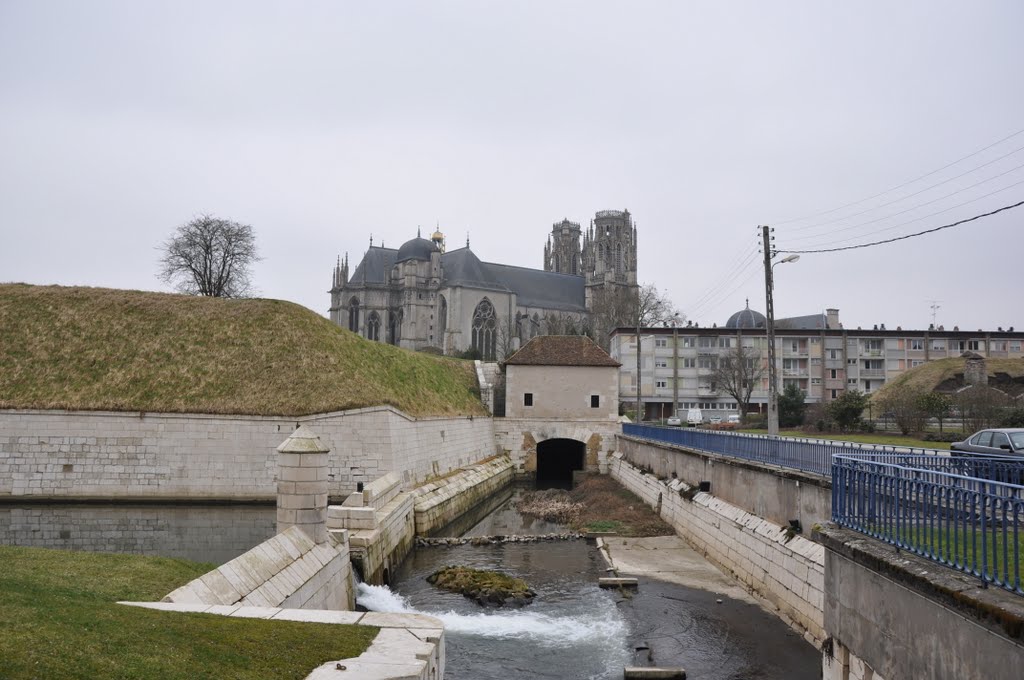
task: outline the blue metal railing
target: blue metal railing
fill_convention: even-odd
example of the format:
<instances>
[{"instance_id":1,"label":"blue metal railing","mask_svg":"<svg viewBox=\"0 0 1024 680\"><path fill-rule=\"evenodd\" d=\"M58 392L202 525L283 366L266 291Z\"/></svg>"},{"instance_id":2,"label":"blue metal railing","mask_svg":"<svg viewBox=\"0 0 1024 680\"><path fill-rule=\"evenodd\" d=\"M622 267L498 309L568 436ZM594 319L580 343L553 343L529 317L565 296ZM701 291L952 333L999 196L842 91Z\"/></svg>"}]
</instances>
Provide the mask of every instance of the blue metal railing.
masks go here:
<instances>
[{"instance_id":1,"label":"blue metal railing","mask_svg":"<svg viewBox=\"0 0 1024 680\"><path fill-rule=\"evenodd\" d=\"M983 581L1023 595L1021 576L1024 532L1024 462L1002 457L952 457L850 454L836 455L833 460L832 515L834 522L940 563L976 576Z\"/></svg>"},{"instance_id":2,"label":"blue metal railing","mask_svg":"<svg viewBox=\"0 0 1024 680\"><path fill-rule=\"evenodd\" d=\"M755 435L691 428L672 428L632 424L623 424L623 434L686 447L688 449L719 454L762 463L797 469L825 476L831 475L831 456L854 451L922 453L934 455L939 452L923 449L906 449L822 440L787 438L764 435Z\"/></svg>"}]
</instances>

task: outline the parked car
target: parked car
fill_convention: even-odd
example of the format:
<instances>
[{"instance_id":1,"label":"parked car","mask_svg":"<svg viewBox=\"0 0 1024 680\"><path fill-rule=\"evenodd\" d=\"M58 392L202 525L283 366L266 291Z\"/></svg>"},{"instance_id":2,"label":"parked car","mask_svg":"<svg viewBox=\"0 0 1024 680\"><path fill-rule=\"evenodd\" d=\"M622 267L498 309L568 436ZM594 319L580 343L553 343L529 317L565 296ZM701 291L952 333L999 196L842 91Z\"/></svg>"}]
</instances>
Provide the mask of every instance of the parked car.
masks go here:
<instances>
[{"instance_id":1,"label":"parked car","mask_svg":"<svg viewBox=\"0 0 1024 680\"><path fill-rule=\"evenodd\" d=\"M682 422L681 418L677 416L671 416L666 421L666 425L670 426L677 427L681 426Z\"/></svg>"},{"instance_id":2,"label":"parked car","mask_svg":"<svg viewBox=\"0 0 1024 680\"><path fill-rule=\"evenodd\" d=\"M961 452L996 455L1017 455L1024 456L1024 428L1003 428L984 430L980 431L962 441L951 444L950 448L952 452Z\"/></svg>"},{"instance_id":3,"label":"parked car","mask_svg":"<svg viewBox=\"0 0 1024 680\"><path fill-rule=\"evenodd\" d=\"M722 422L722 418L719 416L711 416L709 419L709 423L715 425L719 424Z\"/></svg>"},{"instance_id":4,"label":"parked car","mask_svg":"<svg viewBox=\"0 0 1024 680\"><path fill-rule=\"evenodd\" d=\"M727 422L731 424L739 425L741 421L740 414L730 414L727 418Z\"/></svg>"},{"instance_id":5,"label":"parked car","mask_svg":"<svg viewBox=\"0 0 1024 680\"><path fill-rule=\"evenodd\" d=\"M697 426L702 424L703 420L701 409L697 408L689 408L687 414L687 425L693 427Z\"/></svg>"}]
</instances>

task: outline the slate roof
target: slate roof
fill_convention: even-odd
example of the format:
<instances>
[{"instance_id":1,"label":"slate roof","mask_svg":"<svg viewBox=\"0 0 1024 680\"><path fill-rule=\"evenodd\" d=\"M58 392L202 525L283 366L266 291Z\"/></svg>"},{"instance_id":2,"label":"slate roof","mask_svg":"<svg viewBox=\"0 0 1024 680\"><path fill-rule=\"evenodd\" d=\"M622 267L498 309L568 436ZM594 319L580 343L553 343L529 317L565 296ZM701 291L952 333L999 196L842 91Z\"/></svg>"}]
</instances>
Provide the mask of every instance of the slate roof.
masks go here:
<instances>
[{"instance_id":1,"label":"slate roof","mask_svg":"<svg viewBox=\"0 0 1024 680\"><path fill-rule=\"evenodd\" d=\"M564 336L550 335L535 337L507 360L505 365L564 366L595 366L618 367L622 365L586 336Z\"/></svg>"},{"instance_id":2,"label":"slate roof","mask_svg":"<svg viewBox=\"0 0 1024 680\"><path fill-rule=\"evenodd\" d=\"M462 286L500 292L515 292L519 305L570 312L585 312L585 281L583 277L515 266L483 262L467 247L445 252L441 257L443 276L442 287ZM409 243L420 246L418 242L408 242L398 250L376 246L369 248L349 279L350 284L358 285L363 282L382 284L386 282L388 273L394 265L404 258L416 257ZM430 242L420 239L431 246Z\"/></svg>"},{"instance_id":3,"label":"slate roof","mask_svg":"<svg viewBox=\"0 0 1024 680\"><path fill-rule=\"evenodd\" d=\"M827 318L825 314L815 314L777 319L775 323L777 329L797 329L801 330L820 329L827 328Z\"/></svg>"},{"instance_id":4,"label":"slate roof","mask_svg":"<svg viewBox=\"0 0 1024 680\"><path fill-rule=\"evenodd\" d=\"M366 252L350 278L350 283L357 284L365 281L369 283L385 283L387 274L396 262L398 250L376 246L371 246Z\"/></svg>"}]
</instances>

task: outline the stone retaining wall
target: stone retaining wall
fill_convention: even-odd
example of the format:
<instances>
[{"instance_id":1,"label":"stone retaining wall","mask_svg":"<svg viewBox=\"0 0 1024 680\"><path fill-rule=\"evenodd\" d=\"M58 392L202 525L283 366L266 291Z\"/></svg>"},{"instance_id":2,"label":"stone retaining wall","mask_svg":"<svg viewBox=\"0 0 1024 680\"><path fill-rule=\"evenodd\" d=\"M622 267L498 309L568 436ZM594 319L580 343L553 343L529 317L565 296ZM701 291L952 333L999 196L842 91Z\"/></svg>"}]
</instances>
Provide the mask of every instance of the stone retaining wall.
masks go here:
<instances>
[{"instance_id":1,"label":"stone retaining wall","mask_svg":"<svg viewBox=\"0 0 1024 680\"><path fill-rule=\"evenodd\" d=\"M678 479L661 480L631 465L620 451L610 461L610 475L649 505L685 539L711 561L732 574L749 589L776 608L779 615L817 646L825 639L823 620L824 548L775 524L747 512L708 493L699 493Z\"/></svg>"},{"instance_id":2,"label":"stone retaining wall","mask_svg":"<svg viewBox=\"0 0 1024 680\"><path fill-rule=\"evenodd\" d=\"M347 531L332 532L326 542L315 544L306 532L294 525L233 560L175 590L163 598L163 602L183 604L232 605L255 607L281 607L301 609L353 610L355 603Z\"/></svg>"},{"instance_id":3,"label":"stone retaining wall","mask_svg":"<svg viewBox=\"0 0 1024 680\"><path fill-rule=\"evenodd\" d=\"M508 456L501 456L496 459L479 464L440 480L425 484L415 489L415 533L419 536L427 536L437 529L442 528L474 507L489 496L512 484L514 473L512 462Z\"/></svg>"},{"instance_id":4,"label":"stone retaining wall","mask_svg":"<svg viewBox=\"0 0 1024 680\"><path fill-rule=\"evenodd\" d=\"M275 499L276 446L300 424L311 425L331 451L329 459L329 494L341 498L355 490L357 482L369 482L388 472L397 472L408 487L491 456L496 452L491 418L414 418L387 406L291 418L277 417L65 411L0 410L0 498L49 499L271 500Z\"/></svg>"}]
</instances>

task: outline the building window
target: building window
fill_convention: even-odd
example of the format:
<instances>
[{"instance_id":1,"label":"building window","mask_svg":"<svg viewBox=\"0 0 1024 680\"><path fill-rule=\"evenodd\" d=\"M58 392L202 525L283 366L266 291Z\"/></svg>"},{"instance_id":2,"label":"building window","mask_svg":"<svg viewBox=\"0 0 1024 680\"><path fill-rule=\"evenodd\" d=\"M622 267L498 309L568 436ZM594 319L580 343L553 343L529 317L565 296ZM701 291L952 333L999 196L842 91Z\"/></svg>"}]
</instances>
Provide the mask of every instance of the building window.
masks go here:
<instances>
[{"instance_id":1,"label":"building window","mask_svg":"<svg viewBox=\"0 0 1024 680\"><path fill-rule=\"evenodd\" d=\"M655 359L655 368L667 368L667 360L663 359Z\"/></svg>"},{"instance_id":2,"label":"building window","mask_svg":"<svg viewBox=\"0 0 1024 680\"><path fill-rule=\"evenodd\" d=\"M660 337L655 339L655 347L667 347L667 339L665 338L660 338Z\"/></svg>"},{"instance_id":3,"label":"building window","mask_svg":"<svg viewBox=\"0 0 1024 680\"><path fill-rule=\"evenodd\" d=\"M696 359L692 358L682 358L682 368L696 368Z\"/></svg>"},{"instance_id":4,"label":"building window","mask_svg":"<svg viewBox=\"0 0 1024 680\"><path fill-rule=\"evenodd\" d=\"M813 385L817 385L821 384L821 379L819 378L812 378L811 380L811 384Z\"/></svg>"},{"instance_id":5,"label":"building window","mask_svg":"<svg viewBox=\"0 0 1024 680\"><path fill-rule=\"evenodd\" d=\"M523 404L528 407L533 407L533 393L524 393Z\"/></svg>"},{"instance_id":6,"label":"building window","mask_svg":"<svg viewBox=\"0 0 1024 680\"><path fill-rule=\"evenodd\" d=\"M855 359L848 359L847 361L848 365L852 366L856 366L858 362L857 359L853 358Z\"/></svg>"},{"instance_id":7,"label":"building window","mask_svg":"<svg viewBox=\"0 0 1024 680\"><path fill-rule=\"evenodd\" d=\"M401 335L402 309L391 309L388 314L388 337L387 342L395 346L399 345Z\"/></svg>"},{"instance_id":8,"label":"building window","mask_svg":"<svg viewBox=\"0 0 1024 680\"><path fill-rule=\"evenodd\" d=\"M496 348L497 322L494 308L490 301L485 298L476 306L473 317L471 343L473 349L477 351L483 360L491 361L495 360Z\"/></svg>"},{"instance_id":9,"label":"building window","mask_svg":"<svg viewBox=\"0 0 1024 680\"><path fill-rule=\"evenodd\" d=\"M914 368L919 366L925 363L923 360L913 360L909 363L911 363L911 368Z\"/></svg>"},{"instance_id":10,"label":"building window","mask_svg":"<svg viewBox=\"0 0 1024 680\"><path fill-rule=\"evenodd\" d=\"M656 383L656 388L667 388L667 381L663 380L657 380Z\"/></svg>"},{"instance_id":11,"label":"building window","mask_svg":"<svg viewBox=\"0 0 1024 680\"><path fill-rule=\"evenodd\" d=\"M733 338L729 337L719 337L719 348L732 348L732 342Z\"/></svg>"},{"instance_id":12,"label":"building window","mask_svg":"<svg viewBox=\"0 0 1024 680\"><path fill-rule=\"evenodd\" d=\"M380 341L380 330L381 322L377 311L372 311L367 318L367 325L366 336L369 340L376 341Z\"/></svg>"},{"instance_id":13,"label":"building window","mask_svg":"<svg viewBox=\"0 0 1024 680\"><path fill-rule=\"evenodd\" d=\"M714 368L714 357L709 357L705 356L698 359L698 367L705 369L710 369Z\"/></svg>"},{"instance_id":14,"label":"building window","mask_svg":"<svg viewBox=\"0 0 1024 680\"><path fill-rule=\"evenodd\" d=\"M1010 351L1017 352L1021 351L1021 341L1010 341Z\"/></svg>"},{"instance_id":15,"label":"building window","mask_svg":"<svg viewBox=\"0 0 1024 680\"><path fill-rule=\"evenodd\" d=\"M600 408L600 395L590 395L590 402L591 408Z\"/></svg>"},{"instance_id":16,"label":"building window","mask_svg":"<svg viewBox=\"0 0 1024 680\"><path fill-rule=\"evenodd\" d=\"M828 352L828 359L833 360L837 360L841 358L841 350L835 349L829 349Z\"/></svg>"},{"instance_id":17,"label":"building window","mask_svg":"<svg viewBox=\"0 0 1024 680\"><path fill-rule=\"evenodd\" d=\"M830 379L837 379L838 377L838 370L836 369L831 369L830 372Z\"/></svg>"},{"instance_id":18,"label":"building window","mask_svg":"<svg viewBox=\"0 0 1024 680\"><path fill-rule=\"evenodd\" d=\"M849 385L856 386L858 381L856 378L849 378L847 382L848 382Z\"/></svg>"},{"instance_id":19,"label":"building window","mask_svg":"<svg viewBox=\"0 0 1024 680\"><path fill-rule=\"evenodd\" d=\"M696 347L696 337L682 337L682 348L692 348Z\"/></svg>"},{"instance_id":20,"label":"building window","mask_svg":"<svg viewBox=\"0 0 1024 680\"><path fill-rule=\"evenodd\" d=\"M939 340L935 340L932 344L932 350L941 351L945 350L945 343Z\"/></svg>"},{"instance_id":21,"label":"building window","mask_svg":"<svg viewBox=\"0 0 1024 680\"><path fill-rule=\"evenodd\" d=\"M446 298L442 295L439 300L438 307L438 322L437 327L439 342L439 346L444 349L445 336L447 324L447 303Z\"/></svg>"},{"instance_id":22,"label":"building window","mask_svg":"<svg viewBox=\"0 0 1024 680\"><path fill-rule=\"evenodd\" d=\"M977 340L971 340L967 342L967 346L968 350L973 351L978 351L980 347L980 342Z\"/></svg>"},{"instance_id":23,"label":"building window","mask_svg":"<svg viewBox=\"0 0 1024 680\"><path fill-rule=\"evenodd\" d=\"M838 390L832 388L831 393L831 398L833 399L837 399L838 397Z\"/></svg>"},{"instance_id":24,"label":"building window","mask_svg":"<svg viewBox=\"0 0 1024 680\"><path fill-rule=\"evenodd\" d=\"M350 331L358 333L359 329L359 300L354 296L349 303L349 316L348 327Z\"/></svg>"},{"instance_id":25,"label":"building window","mask_svg":"<svg viewBox=\"0 0 1024 680\"><path fill-rule=\"evenodd\" d=\"M698 346L701 348L710 348L714 346L714 338L708 337L700 337L699 339Z\"/></svg>"},{"instance_id":26,"label":"building window","mask_svg":"<svg viewBox=\"0 0 1024 680\"><path fill-rule=\"evenodd\" d=\"M912 339L910 342L910 349L913 351L919 351L924 350L924 340L920 339Z\"/></svg>"}]
</instances>

